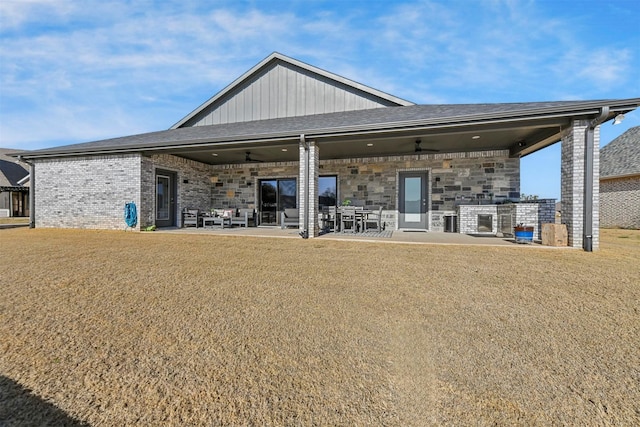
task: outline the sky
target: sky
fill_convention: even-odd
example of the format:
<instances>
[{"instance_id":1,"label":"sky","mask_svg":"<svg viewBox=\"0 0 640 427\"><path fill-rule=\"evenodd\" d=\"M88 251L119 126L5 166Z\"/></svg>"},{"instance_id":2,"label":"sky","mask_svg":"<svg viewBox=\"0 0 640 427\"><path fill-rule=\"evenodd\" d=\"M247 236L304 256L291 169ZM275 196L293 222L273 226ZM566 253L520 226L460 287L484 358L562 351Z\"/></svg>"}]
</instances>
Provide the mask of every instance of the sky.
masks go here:
<instances>
[{"instance_id":1,"label":"sky","mask_svg":"<svg viewBox=\"0 0 640 427\"><path fill-rule=\"evenodd\" d=\"M167 129L274 51L418 104L493 103L640 98L640 1L634 0L476 0L416 1L368 0L335 1L311 0L196 1L188 0L0 0L0 147L32 150ZM521 159L521 193L560 199L560 143ZM602 147L631 127L640 126L640 112L629 113L621 125L604 124L601 129Z\"/></svg>"}]
</instances>

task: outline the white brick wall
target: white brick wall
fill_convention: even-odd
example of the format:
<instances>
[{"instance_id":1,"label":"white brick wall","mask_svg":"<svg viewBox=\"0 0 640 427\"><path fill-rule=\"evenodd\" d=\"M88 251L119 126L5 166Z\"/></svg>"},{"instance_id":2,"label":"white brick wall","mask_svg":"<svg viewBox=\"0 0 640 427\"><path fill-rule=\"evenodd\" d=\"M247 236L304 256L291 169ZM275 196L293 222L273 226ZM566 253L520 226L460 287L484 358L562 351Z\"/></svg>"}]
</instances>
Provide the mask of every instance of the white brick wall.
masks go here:
<instances>
[{"instance_id":1,"label":"white brick wall","mask_svg":"<svg viewBox=\"0 0 640 427\"><path fill-rule=\"evenodd\" d=\"M124 204L133 201L140 209L141 156L137 154L83 157L40 160L36 160L35 201L35 219L37 227L81 228L104 229L123 229L127 226L124 221Z\"/></svg>"},{"instance_id":2,"label":"white brick wall","mask_svg":"<svg viewBox=\"0 0 640 427\"><path fill-rule=\"evenodd\" d=\"M318 190L317 186L319 173L319 147L312 141L308 141L309 147L309 188L306 187L305 174L304 168L300 166L298 182L299 227L300 231L305 230L304 217L305 209L308 213L309 220L308 235L310 238L317 237L320 229L318 225L318 221L313 221L312 218L318 218ZM305 158L307 154L303 144L299 143L299 164L303 166L306 162ZM307 195L308 193L309 206L306 206Z\"/></svg>"},{"instance_id":3,"label":"white brick wall","mask_svg":"<svg viewBox=\"0 0 640 427\"><path fill-rule=\"evenodd\" d=\"M583 246L584 187L584 170L585 134L588 123L584 121L574 121L572 127L567 130L562 138L561 149L561 189L562 211L562 223L567 224L569 246L579 248ZM597 250L599 246L599 151L600 129L598 125L594 131L593 202L593 222L592 245L593 250Z\"/></svg>"}]
</instances>

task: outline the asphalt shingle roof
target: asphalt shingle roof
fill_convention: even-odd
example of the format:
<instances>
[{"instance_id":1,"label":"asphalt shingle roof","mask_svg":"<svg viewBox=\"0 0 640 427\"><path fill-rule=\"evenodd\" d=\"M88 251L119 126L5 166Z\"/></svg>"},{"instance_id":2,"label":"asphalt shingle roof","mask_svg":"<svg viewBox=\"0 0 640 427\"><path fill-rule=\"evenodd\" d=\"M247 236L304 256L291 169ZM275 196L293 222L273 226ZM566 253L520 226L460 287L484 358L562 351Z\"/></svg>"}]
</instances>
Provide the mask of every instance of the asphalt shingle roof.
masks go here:
<instances>
[{"instance_id":1,"label":"asphalt shingle roof","mask_svg":"<svg viewBox=\"0 0 640 427\"><path fill-rule=\"evenodd\" d=\"M85 143L76 144L34 151L29 154L37 155L98 150L159 148L173 146L212 142L285 137L294 137L301 134L310 135L318 135L323 132L350 131L385 128L401 128L416 122L429 124L460 123L467 121L497 119L505 117L530 117L539 114L570 111L574 108L584 109L593 107L594 111L602 104L609 101L560 101L554 102L503 103L487 104L418 105L380 108L245 122L180 128Z\"/></svg>"},{"instance_id":2,"label":"asphalt shingle roof","mask_svg":"<svg viewBox=\"0 0 640 427\"><path fill-rule=\"evenodd\" d=\"M601 178L640 174L640 125L629 129L600 150L600 176Z\"/></svg>"},{"instance_id":3,"label":"asphalt shingle roof","mask_svg":"<svg viewBox=\"0 0 640 427\"><path fill-rule=\"evenodd\" d=\"M0 187L8 187L19 186L18 182L23 178L29 174L29 171L23 163L16 163L16 159L7 154L15 152L19 150L13 150L0 148Z\"/></svg>"}]
</instances>

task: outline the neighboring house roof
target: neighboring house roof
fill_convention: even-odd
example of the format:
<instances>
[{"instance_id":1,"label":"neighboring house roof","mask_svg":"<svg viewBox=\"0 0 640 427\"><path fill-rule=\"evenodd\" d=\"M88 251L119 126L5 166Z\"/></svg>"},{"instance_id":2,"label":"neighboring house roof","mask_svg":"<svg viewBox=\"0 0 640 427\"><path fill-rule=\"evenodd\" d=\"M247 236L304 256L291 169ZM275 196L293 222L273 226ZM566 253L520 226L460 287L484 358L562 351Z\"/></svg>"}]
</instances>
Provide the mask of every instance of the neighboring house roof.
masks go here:
<instances>
[{"instance_id":1,"label":"neighboring house roof","mask_svg":"<svg viewBox=\"0 0 640 427\"><path fill-rule=\"evenodd\" d=\"M410 102L278 53L274 52L170 128L173 129L189 126L219 124L247 121L367 109L390 106L406 106L415 104Z\"/></svg>"},{"instance_id":2,"label":"neighboring house roof","mask_svg":"<svg viewBox=\"0 0 640 427\"><path fill-rule=\"evenodd\" d=\"M4 149L0 147L0 188L21 187L20 181L24 178L29 175L29 171L23 163L16 162L16 158L8 155L16 152L19 150Z\"/></svg>"},{"instance_id":3,"label":"neighboring house roof","mask_svg":"<svg viewBox=\"0 0 640 427\"><path fill-rule=\"evenodd\" d=\"M640 125L629 129L600 150L600 178L607 178L620 177L634 175L640 175Z\"/></svg>"}]
</instances>

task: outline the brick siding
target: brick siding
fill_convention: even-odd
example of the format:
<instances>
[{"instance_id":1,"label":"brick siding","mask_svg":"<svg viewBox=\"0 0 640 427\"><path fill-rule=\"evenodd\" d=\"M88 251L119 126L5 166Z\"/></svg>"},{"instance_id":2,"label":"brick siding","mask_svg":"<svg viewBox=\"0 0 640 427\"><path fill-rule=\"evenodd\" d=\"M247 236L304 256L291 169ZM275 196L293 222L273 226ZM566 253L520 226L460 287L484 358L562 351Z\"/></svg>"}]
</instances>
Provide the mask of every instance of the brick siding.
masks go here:
<instances>
[{"instance_id":1,"label":"brick siding","mask_svg":"<svg viewBox=\"0 0 640 427\"><path fill-rule=\"evenodd\" d=\"M640 229L640 175L622 178L606 179L600 180L600 223L602 227L610 227L631 228Z\"/></svg>"},{"instance_id":2,"label":"brick siding","mask_svg":"<svg viewBox=\"0 0 640 427\"><path fill-rule=\"evenodd\" d=\"M60 159L36 160L35 199L35 220L38 227L112 229L123 229L127 226L124 221L124 204L133 201L140 207L140 195L141 157L138 153L129 155L79 157Z\"/></svg>"}]
</instances>

